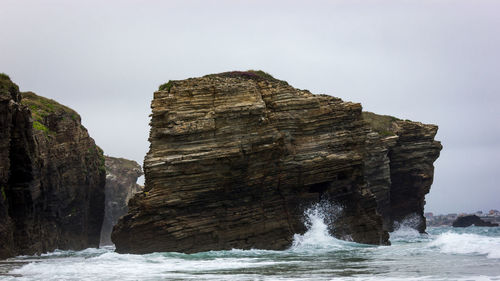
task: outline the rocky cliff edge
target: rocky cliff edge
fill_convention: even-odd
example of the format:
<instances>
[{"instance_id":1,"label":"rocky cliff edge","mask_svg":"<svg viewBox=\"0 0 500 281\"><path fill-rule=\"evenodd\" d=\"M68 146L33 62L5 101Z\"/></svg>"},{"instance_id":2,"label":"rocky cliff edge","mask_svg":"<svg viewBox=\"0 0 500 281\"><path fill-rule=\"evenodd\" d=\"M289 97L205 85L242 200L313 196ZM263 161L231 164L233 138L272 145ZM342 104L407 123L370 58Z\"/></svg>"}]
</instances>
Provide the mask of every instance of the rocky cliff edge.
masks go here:
<instances>
[{"instance_id":1,"label":"rocky cliff edge","mask_svg":"<svg viewBox=\"0 0 500 281\"><path fill-rule=\"evenodd\" d=\"M54 101L29 92L21 93L17 85L13 83L7 75L0 73L0 258L23 254L28 255L50 251L56 249L81 249L98 246L101 226L104 213L104 195L105 173L103 153L81 124L79 115L73 110Z\"/></svg>"}]
</instances>

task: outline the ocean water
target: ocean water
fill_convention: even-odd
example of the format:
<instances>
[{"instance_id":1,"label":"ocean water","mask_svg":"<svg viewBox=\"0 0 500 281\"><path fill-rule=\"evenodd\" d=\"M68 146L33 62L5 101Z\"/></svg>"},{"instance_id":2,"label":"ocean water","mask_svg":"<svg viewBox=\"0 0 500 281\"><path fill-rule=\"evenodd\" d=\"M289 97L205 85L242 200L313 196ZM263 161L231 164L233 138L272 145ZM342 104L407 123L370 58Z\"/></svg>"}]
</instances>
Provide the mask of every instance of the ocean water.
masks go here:
<instances>
[{"instance_id":1,"label":"ocean water","mask_svg":"<svg viewBox=\"0 0 500 281\"><path fill-rule=\"evenodd\" d=\"M282 251L248 250L213 251L193 254L171 253L155 253L143 255L117 254L112 247L79 251L58 251L38 256L21 256L4 261L0 266L0 280L500 280L500 227L488 228L472 227L456 229L450 227L428 228L428 235L420 234L409 226L411 221L401 223L396 231L391 234L392 246L377 246L360 244L336 239L328 234L325 217L320 206L316 206L305 213L308 231L302 235L295 235L293 244L290 249Z\"/></svg>"}]
</instances>

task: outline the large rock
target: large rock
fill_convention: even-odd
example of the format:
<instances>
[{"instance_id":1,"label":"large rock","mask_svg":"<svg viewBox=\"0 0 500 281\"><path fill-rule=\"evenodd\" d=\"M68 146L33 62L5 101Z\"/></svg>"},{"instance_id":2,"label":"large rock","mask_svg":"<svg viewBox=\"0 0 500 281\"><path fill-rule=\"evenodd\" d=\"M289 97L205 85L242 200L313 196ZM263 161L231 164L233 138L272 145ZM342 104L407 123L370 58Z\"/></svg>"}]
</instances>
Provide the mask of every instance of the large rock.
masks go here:
<instances>
[{"instance_id":1,"label":"large rock","mask_svg":"<svg viewBox=\"0 0 500 281\"><path fill-rule=\"evenodd\" d=\"M158 251L192 252L241 248L283 249L291 245L294 233L304 233L303 214L305 209L322 200L342 205L342 212L330 226L330 231L338 237L371 244L388 244L388 232L393 218L391 194L392 171L390 163L393 150L395 156L405 152L395 148L405 145L397 130L386 136L371 128L363 118L361 105L325 95L314 95L305 90L299 90L262 72L228 72L226 73L170 82L161 86L153 100L150 138L151 146L144 163L146 183L146 192L135 196L129 203L129 211L114 228L112 238L118 252L143 253Z\"/></svg>"},{"instance_id":2,"label":"large rock","mask_svg":"<svg viewBox=\"0 0 500 281\"><path fill-rule=\"evenodd\" d=\"M499 224L486 221L483 220L479 217L475 215L468 215L466 216L462 216L457 218L452 224L453 227L464 227L473 226L490 227L494 227L499 226Z\"/></svg>"},{"instance_id":3,"label":"large rock","mask_svg":"<svg viewBox=\"0 0 500 281\"><path fill-rule=\"evenodd\" d=\"M111 236L112 228L117 222L119 218L127 213L128 209L128 202L135 193L142 192L143 187L136 183L138 178L143 175L141 166L135 161L107 156L105 156L106 175L105 198L105 214L103 224L101 231L101 245L112 245Z\"/></svg>"},{"instance_id":4,"label":"large rock","mask_svg":"<svg viewBox=\"0 0 500 281\"><path fill-rule=\"evenodd\" d=\"M86 129L81 125L80 116L74 111L54 101L38 96L33 93L20 93L17 87L7 75L0 74L0 183L1 187L0 208L0 259L15 255L40 253L57 249L80 249L98 246L101 226L104 213L104 192L105 176L104 159L102 151L89 136Z\"/></svg>"}]
</instances>

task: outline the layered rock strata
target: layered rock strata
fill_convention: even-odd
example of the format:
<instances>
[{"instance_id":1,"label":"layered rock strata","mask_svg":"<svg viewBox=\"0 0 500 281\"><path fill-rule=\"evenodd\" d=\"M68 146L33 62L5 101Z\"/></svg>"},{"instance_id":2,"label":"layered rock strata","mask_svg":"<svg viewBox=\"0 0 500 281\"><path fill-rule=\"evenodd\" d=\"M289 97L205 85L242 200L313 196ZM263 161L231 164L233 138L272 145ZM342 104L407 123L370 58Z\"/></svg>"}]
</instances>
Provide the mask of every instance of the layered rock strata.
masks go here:
<instances>
[{"instance_id":1,"label":"layered rock strata","mask_svg":"<svg viewBox=\"0 0 500 281\"><path fill-rule=\"evenodd\" d=\"M384 228L389 231L393 230L396 223L400 223L407 219L412 219L410 225L421 232L425 231L426 226L424 214L425 196L430 190L434 174L434 161L439 157L442 146L440 142L433 140L439 128L435 125L424 124L407 120L402 120L389 116L379 115L368 112L363 112L363 117L367 122L370 129L367 139L367 153L365 159L365 174L370 190L377 196L378 211L384 218Z\"/></svg>"},{"instance_id":2,"label":"layered rock strata","mask_svg":"<svg viewBox=\"0 0 500 281\"><path fill-rule=\"evenodd\" d=\"M20 93L18 88L7 75L0 74L0 186L1 190L0 203L0 259L15 255L40 253L56 249L80 249L98 246L101 226L104 213L104 190L105 178L104 159L102 151L89 136L86 129L81 125L80 116L74 111L54 101L41 97L29 92Z\"/></svg>"},{"instance_id":3,"label":"layered rock strata","mask_svg":"<svg viewBox=\"0 0 500 281\"><path fill-rule=\"evenodd\" d=\"M129 203L129 211L114 228L112 238L118 252L143 253L158 251L192 252L238 248L284 249L290 246L295 233L304 233L303 211L319 201L328 201L343 207L341 214L330 214L337 217L330 227L331 233L342 238L370 244L388 244L389 220L393 218L391 194L393 175L390 159L404 153L403 148L394 150L405 138L383 136L370 127L363 117L361 105L325 95L314 95L305 90L299 90L262 72L232 72L166 83L161 86L153 100L150 138L151 146L144 163L146 183L145 192L134 197ZM402 172L394 172L396 182Z\"/></svg>"},{"instance_id":4,"label":"layered rock strata","mask_svg":"<svg viewBox=\"0 0 500 281\"><path fill-rule=\"evenodd\" d=\"M128 202L133 195L143 190L143 187L137 184L137 179L143 175L141 166L135 161L107 156L105 156L106 175L105 198L105 214L103 224L101 231L101 245L112 245L111 236L112 228L117 222L119 218L127 213L128 209Z\"/></svg>"}]
</instances>

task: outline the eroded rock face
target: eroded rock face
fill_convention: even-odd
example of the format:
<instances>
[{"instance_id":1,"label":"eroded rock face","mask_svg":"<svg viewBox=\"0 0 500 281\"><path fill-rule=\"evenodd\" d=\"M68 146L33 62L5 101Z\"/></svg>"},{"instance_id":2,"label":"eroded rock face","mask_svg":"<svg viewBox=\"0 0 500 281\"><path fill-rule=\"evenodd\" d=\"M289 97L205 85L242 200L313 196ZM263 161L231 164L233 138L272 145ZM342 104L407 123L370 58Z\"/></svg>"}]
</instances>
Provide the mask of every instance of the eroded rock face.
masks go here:
<instances>
[{"instance_id":1,"label":"eroded rock face","mask_svg":"<svg viewBox=\"0 0 500 281\"><path fill-rule=\"evenodd\" d=\"M8 201L6 195L6 190L9 179L10 162L9 153L10 149L11 129L16 112L20 111L21 109L18 103L21 99L17 85L11 82L8 76L0 74L0 259L15 255L13 232L13 225L8 213Z\"/></svg>"},{"instance_id":2,"label":"eroded rock face","mask_svg":"<svg viewBox=\"0 0 500 281\"><path fill-rule=\"evenodd\" d=\"M428 125L417 122L403 121L397 121L394 125L394 131L398 137L396 145L391 148L389 152L391 177L391 187L390 191L391 203L390 212L392 221L402 221L407 217L416 214L420 219L415 228L421 232L425 231L426 226L424 214L425 196L429 192L434 176L434 169L433 162L439 157L442 146L440 142L434 140L438 127L434 125Z\"/></svg>"},{"instance_id":3,"label":"eroded rock face","mask_svg":"<svg viewBox=\"0 0 500 281\"><path fill-rule=\"evenodd\" d=\"M112 245L111 236L112 228L117 222L119 218L127 213L128 209L128 202L134 194L143 191L143 187L136 183L138 178L143 175L141 166L135 161L107 156L105 156L106 175L105 198L106 196L105 213L101 234L101 245Z\"/></svg>"},{"instance_id":4,"label":"eroded rock face","mask_svg":"<svg viewBox=\"0 0 500 281\"><path fill-rule=\"evenodd\" d=\"M0 259L15 255L40 253L56 249L80 249L98 246L101 225L104 212L104 189L105 179L104 158L101 149L94 142L80 122L80 116L74 111L51 100L29 93L20 93L17 86L4 73L0 77L0 177L1 192L0 205Z\"/></svg>"},{"instance_id":5,"label":"eroded rock face","mask_svg":"<svg viewBox=\"0 0 500 281\"><path fill-rule=\"evenodd\" d=\"M391 130L392 137L377 132L363 119L361 105L325 95L314 95L307 91L293 88L285 82L254 72L232 72L166 83L154 94L150 138L151 146L144 163L146 183L145 192L137 195L129 202L129 211L114 228L112 238L118 252L143 253L158 251L192 252L238 248L284 249L290 246L295 233L304 233L303 210L322 200L326 200L342 206L343 210L330 229L333 235L363 243L388 244L388 229L393 217L391 194L393 175L390 163L392 157L397 160L401 153L408 137L399 137ZM401 178L404 171L400 168L394 173L396 181Z\"/></svg>"},{"instance_id":6,"label":"eroded rock face","mask_svg":"<svg viewBox=\"0 0 500 281\"><path fill-rule=\"evenodd\" d=\"M378 212L383 216L385 229L389 231L393 230L395 223L401 222L410 217L413 221L411 226L423 233L426 227L424 214L425 196L429 191L433 181L434 169L433 163L439 156L442 146L440 142L434 140L438 127L434 125L424 124L407 120L402 120L389 116L379 115L364 111L363 116L368 123L370 130L367 142L367 154L365 160L365 174L370 190L376 195L378 204Z\"/></svg>"}]
</instances>

